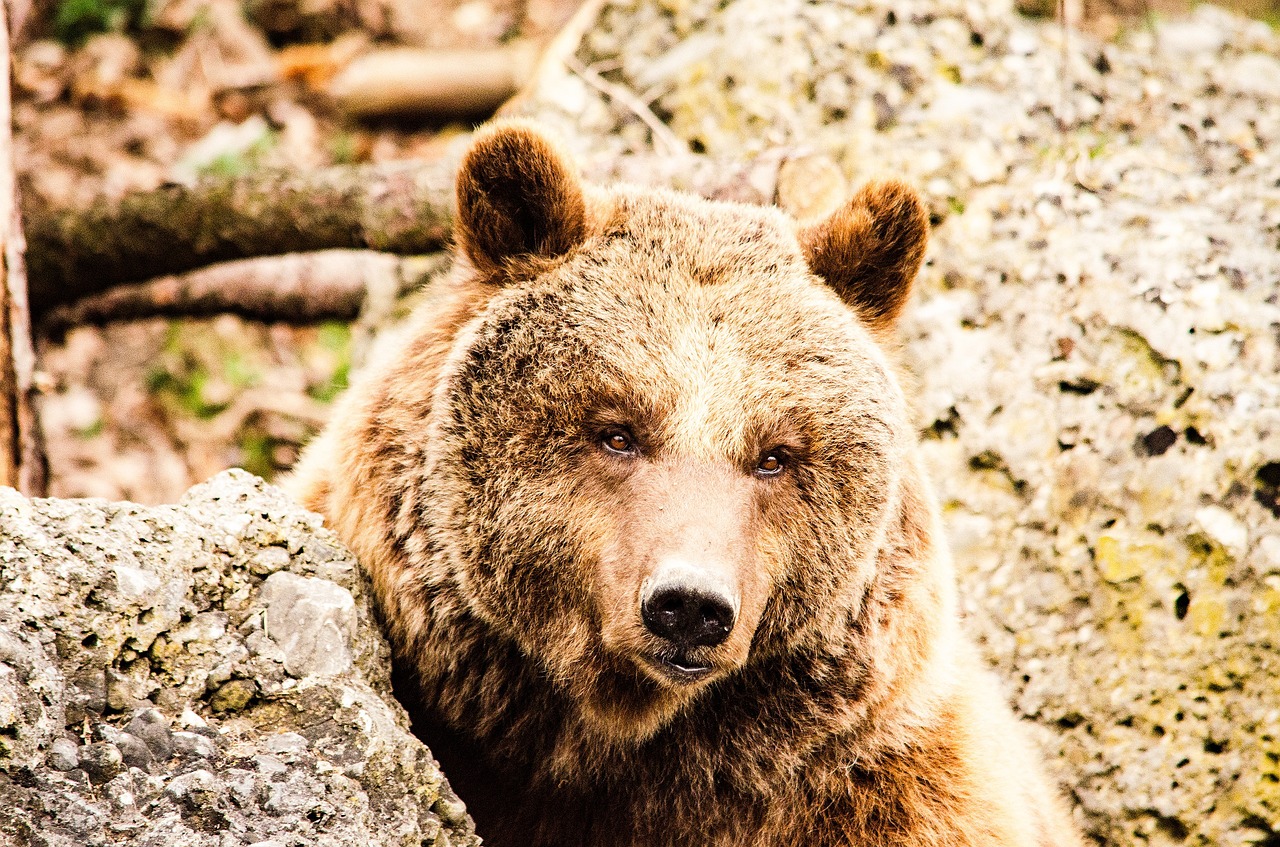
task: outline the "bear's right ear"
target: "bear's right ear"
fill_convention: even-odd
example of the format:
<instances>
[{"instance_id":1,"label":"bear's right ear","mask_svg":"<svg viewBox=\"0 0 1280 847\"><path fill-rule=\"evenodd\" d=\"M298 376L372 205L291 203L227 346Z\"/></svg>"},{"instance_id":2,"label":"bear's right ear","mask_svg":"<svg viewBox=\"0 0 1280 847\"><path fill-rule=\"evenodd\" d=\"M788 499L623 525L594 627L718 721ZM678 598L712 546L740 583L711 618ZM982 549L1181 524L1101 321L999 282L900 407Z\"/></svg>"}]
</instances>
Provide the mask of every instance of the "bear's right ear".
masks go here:
<instances>
[{"instance_id":1,"label":"bear's right ear","mask_svg":"<svg viewBox=\"0 0 1280 847\"><path fill-rule=\"evenodd\" d=\"M811 270L823 279L859 316L870 329L880 335L887 335L893 328L910 294L914 280L924 256L928 235L928 218L917 192L902 182L888 181L868 183L843 207L824 220L799 232L801 246Z\"/></svg>"},{"instance_id":2,"label":"bear's right ear","mask_svg":"<svg viewBox=\"0 0 1280 847\"><path fill-rule=\"evenodd\" d=\"M525 257L553 258L566 253L585 239L585 204L581 183L568 160L547 137L525 122L501 122L480 133L463 159L456 183L457 214L455 231L458 244L477 271L490 278L500 273L510 260Z\"/></svg>"}]
</instances>

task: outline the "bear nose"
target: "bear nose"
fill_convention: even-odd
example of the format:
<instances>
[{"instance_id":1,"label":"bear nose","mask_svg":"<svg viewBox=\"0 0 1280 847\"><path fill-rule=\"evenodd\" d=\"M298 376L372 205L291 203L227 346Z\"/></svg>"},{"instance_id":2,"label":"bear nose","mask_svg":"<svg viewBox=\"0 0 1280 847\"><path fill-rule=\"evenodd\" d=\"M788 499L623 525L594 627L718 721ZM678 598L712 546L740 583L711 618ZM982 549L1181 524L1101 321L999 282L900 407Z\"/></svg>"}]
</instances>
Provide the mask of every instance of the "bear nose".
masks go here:
<instances>
[{"instance_id":1,"label":"bear nose","mask_svg":"<svg viewBox=\"0 0 1280 847\"><path fill-rule=\"evenodd\" d=\"M669 582L654 586L642 603L642 617L646 627L654 634L685 650L697 647L714 647L727 639L734 625L736 614L731 598L715 590L693 586L680 582Z\"/></svg>"}]
</instances>

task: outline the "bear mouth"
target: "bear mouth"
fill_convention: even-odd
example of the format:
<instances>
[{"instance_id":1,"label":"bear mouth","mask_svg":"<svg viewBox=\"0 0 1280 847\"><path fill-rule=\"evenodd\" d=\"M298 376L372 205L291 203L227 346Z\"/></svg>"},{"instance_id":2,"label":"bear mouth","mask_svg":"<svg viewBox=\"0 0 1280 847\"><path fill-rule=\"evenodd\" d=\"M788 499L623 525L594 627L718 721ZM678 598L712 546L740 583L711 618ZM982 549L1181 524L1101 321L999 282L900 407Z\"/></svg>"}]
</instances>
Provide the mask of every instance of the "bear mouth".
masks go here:
<instances>
[{"instance_id":1,"label":"bear mouth","mask_svg":"<svg viewBox=\"0 0 1280 847\"><path fill-rule=\"evenodd\" d=\"M703 663L684 656L660 656L649 657L649 662L667 678L678 683L691 683L704 678L712 673L714 669L712 665Z\"/></svg>"}]
</instances>

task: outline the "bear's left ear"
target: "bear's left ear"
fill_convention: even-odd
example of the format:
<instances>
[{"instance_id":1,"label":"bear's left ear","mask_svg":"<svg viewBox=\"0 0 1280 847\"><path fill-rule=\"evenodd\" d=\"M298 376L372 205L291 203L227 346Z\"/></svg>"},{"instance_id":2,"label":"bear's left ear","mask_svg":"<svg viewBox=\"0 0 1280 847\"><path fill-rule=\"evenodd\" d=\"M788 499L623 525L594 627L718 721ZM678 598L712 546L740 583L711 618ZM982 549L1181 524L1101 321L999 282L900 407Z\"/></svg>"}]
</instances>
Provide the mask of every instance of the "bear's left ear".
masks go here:
<instances>
[{"instance_id":1,"label":"bear's left ear","mask_svg":"<svg viewBox=\"0 0 1280 847\"><path fill-rule=\"evenodd\" d=\"M913 282L924 256L928 234L928 220L923 204L915 191L903 182L887 181L868 183L842 208L823 221L802 230L799 235L803 252L812 271L823 279L861 318L877 334L887 335L893 328L910 294Z\"/></svg>"},{"instance_id":2,"label":"bear's left ear","mask_svg":"<svg viewBox=\"0 0 1280 847\"><path fill-rule=\"evenodd\" d=\"M463 159L456 182L457 216L454 228L458 244L478 272L491 277L501 271L511 259L523 257L553 258L564 254L585 240L585 203L581 183L570 162L551 140L526 121L499 122L479 134Z\"/></svg>"}]
</instances>

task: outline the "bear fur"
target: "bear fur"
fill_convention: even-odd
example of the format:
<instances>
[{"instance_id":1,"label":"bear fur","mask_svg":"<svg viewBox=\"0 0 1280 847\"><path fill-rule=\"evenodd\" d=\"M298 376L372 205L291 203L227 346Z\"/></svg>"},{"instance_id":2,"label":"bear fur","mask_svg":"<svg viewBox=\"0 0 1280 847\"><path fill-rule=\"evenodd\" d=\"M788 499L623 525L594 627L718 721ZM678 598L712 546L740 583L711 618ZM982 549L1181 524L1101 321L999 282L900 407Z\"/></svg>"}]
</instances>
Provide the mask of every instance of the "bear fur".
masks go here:
<instances>
[{"instance_id":1,"label":"bear fur","mask_svg":"<svg viewBox=\"0 0 1280 847\"><path fill-rule=\"evenodd\" d=\"M723 847L889 845L1062 847L1081 843L1018 723L958 625L953 572L889 347L925 249L928 221L916 193L898 182L873 183L823 223L802 227L776 209L713 202L673 192L583 185L566 155L531 125L509 121L480 133L461 166L457 184L458 267L442 292L413 319L401 342L369 367L301 460L292 486L305 505L323 514L368 569L400 667L414 678L409 708L491 847ZM656 607L654 582L670 578L703 615ZM659 618L687 627L669 636Z\"/></svg>"}]
</instances>

